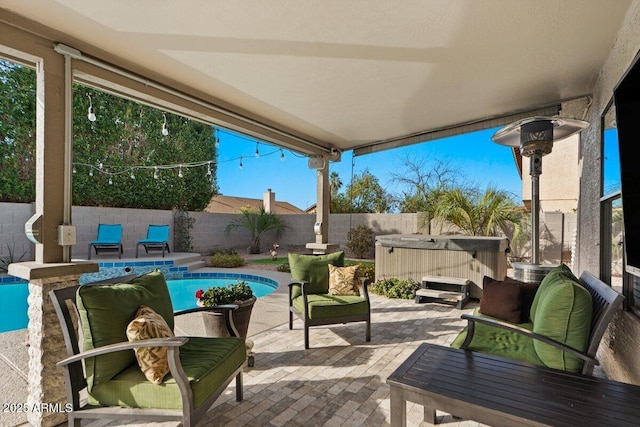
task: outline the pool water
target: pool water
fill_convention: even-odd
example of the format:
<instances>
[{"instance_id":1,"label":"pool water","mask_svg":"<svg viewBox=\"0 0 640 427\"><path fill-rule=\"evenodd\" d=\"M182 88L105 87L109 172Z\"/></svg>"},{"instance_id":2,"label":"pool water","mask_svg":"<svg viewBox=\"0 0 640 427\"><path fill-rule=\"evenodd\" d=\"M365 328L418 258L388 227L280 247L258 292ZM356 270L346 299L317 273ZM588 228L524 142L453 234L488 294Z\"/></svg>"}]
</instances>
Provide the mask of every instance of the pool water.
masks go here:
<instances>
[{"instance_id":1,"label":"pool water","mask_svg":"<svg viewBox=\"0 0 640 427\"><path fill-rule=\"evenodd\" d=\"M197 305L195 295L196 291L200 289L205 290L210 287L223 287L227 285L237 283L232 279L182 279L178 280L167 280L167 282L172 299L173 307L175 311L193 308ZM259 298L272 292L276 289L274 285L248 280L244 280L251 288L255 296Z\"/></svg>"},{"instance_id":2,"label":"pool water","mask_svg":"<svg viewBox=\"0 0 640 427\"><path fill-rule=\"evenodd\" d=\"M20 283L16 284L0 284L0 332L6 332L26 328L28 323L28 305L27 301L28 293L28 283ZM229 279L212 278L190 279L167 280L173 306L176 311L196 307L195 292L199 289L205 290L209 287L222 286L235 283L242 278L231 275ZM277 286L275 281L267 279L263 282L255 280L243 280L251 287L256 297L264 296L274 291Z\"/></svg>"}]
</instances>

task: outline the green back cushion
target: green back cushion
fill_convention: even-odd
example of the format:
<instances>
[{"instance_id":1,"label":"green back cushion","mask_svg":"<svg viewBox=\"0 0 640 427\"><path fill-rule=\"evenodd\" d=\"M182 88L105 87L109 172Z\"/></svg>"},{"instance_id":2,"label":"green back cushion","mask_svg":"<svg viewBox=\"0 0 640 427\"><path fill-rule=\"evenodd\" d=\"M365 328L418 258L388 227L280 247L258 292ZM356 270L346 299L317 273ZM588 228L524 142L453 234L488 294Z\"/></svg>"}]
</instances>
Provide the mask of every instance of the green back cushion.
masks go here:
<instances>
[{"instance_id":1,"label":"green back cushion","mask_svg":"<svg viewBox=\"0 0 640 427\"><path fill-rule=\"evenodd\" d=\"M565 344L581 352L585 351L588 343L592 314L592 301L590 293L576 281L566 274L556 274L548 280L542 283L534 301L535 311L532 307L533 332L543 335ZM539 358L549 367L578 373L582 367L582 360L540 341L534 340L534 347Z\"/></svg>"},{"instance_id":2,"label":"green back cushion","mask_svg":"<svg viewBox=\"0 0 640 427\"><path fill-rule=\"evenodd\" d=\"M530 312L530 318L532 322L535 321L535 314L537 310L538 302L543 295L550 289L557 280L564 278L575 282L579 282L568 266L561 264L559 266L551 270L544 278L540 284L531 305Z\"/></svg>"},{"instance_id":3,"label":"green back cushion","mask_svg":"<svg viewBox=\"0 0 640 427\"><path fill-rule=\"evenodd\" d=\"M328 265L331 264L338 267L344 267L344 252L341 251L321 256L303 255L292 253L288 254L289 263L291 271L291 276L294 281L308 281L309 283L305 288L309 294L324 294L328 292L329 284L329 274ZM300 295L298 292L291 297L294 298Z\"/></svg>"},{"instance_id":4,"label":"green back cushion","mask_svg":"<svg viewBox=\"0 0 640 427\"><path fill-rule=\"evenodd\" d=\"M110 344L128 341L126 334L127 325L133 320L138 309L142 304L146 305L162 316L173 331L174 325L173 308L165 279L161 271L154 271L125 283L110 285L90 285L80 286L77 292L76 301L82 324L83 340L83 349L87 350ZM97 356L86 361L86 373L90 391L93 386L109 380L117 374L132 364L137 364L133 350L128 350L110 354Z\"/></svg>"}]
</instances>

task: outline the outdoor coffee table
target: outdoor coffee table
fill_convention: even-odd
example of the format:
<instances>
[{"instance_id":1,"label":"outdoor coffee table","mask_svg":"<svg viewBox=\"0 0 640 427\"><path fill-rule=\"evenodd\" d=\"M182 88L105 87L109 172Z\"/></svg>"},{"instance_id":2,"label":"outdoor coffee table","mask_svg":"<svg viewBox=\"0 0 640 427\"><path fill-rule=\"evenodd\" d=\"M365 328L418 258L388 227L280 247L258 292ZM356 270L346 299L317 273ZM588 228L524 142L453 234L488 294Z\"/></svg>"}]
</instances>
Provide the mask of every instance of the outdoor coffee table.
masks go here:
<instances>
[{"instance_id":1,"label":"outdoor coffee table","mask_svg":"<svg viewBox=\"0 0 640 427\"><path fill-rule=\"evenodd\" d=\"M406 426L406 402L410 401L424 406L424 417L426 424L435 423L435 409L441 410L464 419L469 419L493 426L547 425L560 426L640 426L640 387L610 380L569 373L489 355L423 343L386 381L390 386L391 426Z\"/></svg>"}]
</instances>

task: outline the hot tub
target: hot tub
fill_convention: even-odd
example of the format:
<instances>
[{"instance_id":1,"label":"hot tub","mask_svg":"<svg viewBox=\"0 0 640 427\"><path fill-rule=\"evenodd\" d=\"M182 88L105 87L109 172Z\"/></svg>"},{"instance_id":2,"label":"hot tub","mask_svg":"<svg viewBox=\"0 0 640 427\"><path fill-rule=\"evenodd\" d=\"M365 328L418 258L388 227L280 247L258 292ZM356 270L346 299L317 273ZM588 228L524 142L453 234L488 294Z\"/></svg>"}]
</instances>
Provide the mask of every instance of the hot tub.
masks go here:
<instances>
[{"instance_id":1,"label":"hot tub","mask_svg":"<svg viewBox=\"0 0 640 427\"><path fill-rule=\"evenodd\" d=\"M420 282L423 276L441 276L468 279L472 282L470 293L471 298L480 298L482 294L482 283L484 275L501 280L506 276L508 239L501 237L448 236L422 235L410 235L395 234L377 236L375 244L375 272L376 280L386 278L395 278Z\"/></svg>"}]
</instances>

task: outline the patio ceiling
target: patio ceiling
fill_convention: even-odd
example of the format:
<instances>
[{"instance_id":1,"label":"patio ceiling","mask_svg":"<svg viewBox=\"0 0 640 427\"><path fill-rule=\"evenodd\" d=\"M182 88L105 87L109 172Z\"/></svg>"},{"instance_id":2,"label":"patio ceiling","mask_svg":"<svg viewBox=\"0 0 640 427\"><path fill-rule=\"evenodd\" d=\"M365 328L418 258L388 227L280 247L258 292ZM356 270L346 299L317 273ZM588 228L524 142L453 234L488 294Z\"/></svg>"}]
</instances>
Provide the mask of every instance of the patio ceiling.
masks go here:
<instances>
[{"instance_id":1,"label":"patio ceiling","mask_svg":"<svg viewBox=\"0 0 640 427\"><path fill-rule=\"evenodd\" d=\"M113 0L106 2L79 0L0 0L4 12L0 17L103 61L229 110L322 149L355 150L357 154L433 139L472 123L472 127L496 126L513 120L513 113L525 114L591 93L601 68L618 33L631 0L556 0L516 1L500 0L364 1L243 1L183 0L169 3L155 0ZM252 129L248 133L277 143L277 137ZM303 143L299 147L287 146L305 152Z\"/></svg>"}]
</instances>

